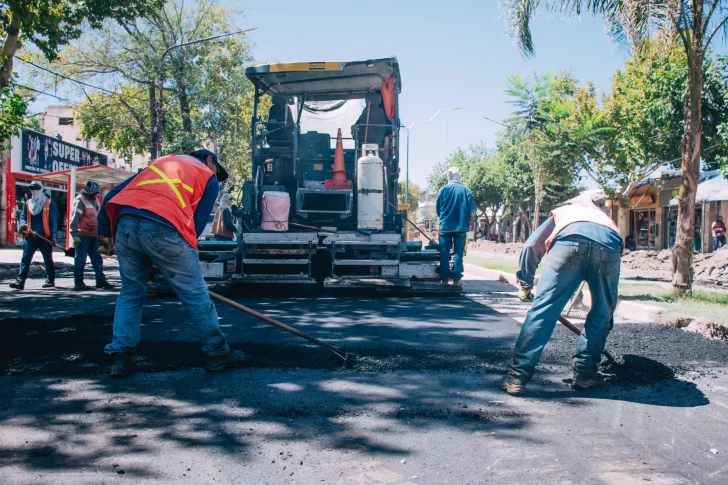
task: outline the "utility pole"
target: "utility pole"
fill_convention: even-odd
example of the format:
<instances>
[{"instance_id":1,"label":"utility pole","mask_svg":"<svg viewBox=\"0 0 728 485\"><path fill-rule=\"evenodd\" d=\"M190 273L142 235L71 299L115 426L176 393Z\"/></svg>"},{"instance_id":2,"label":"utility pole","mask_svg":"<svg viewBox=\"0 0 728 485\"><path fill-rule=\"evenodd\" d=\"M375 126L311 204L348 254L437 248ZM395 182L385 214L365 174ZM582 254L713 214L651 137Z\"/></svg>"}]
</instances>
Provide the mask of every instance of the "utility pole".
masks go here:
<instances>
[{"instance_id":1,"label":"utility pole","mask_svg":"<svg viewBox=\"0 0 728 485\"><path fill-rule=\"evenodd\" d=\"M182 43L171 46L164 51L160 59L158 67L158 82L157 87L159 90L159 97L156 101L156 119L153 119L154 125L153 131L155 139L155 146L156 156L153 158L158 158L162 156L163 123L164 119L163 106L164 74L163 67L165 58L172 50L186 46L197 44L230 36L247 33L256 30L255 28L226 33L205 38Z\"/></svg>"}]
</instances>

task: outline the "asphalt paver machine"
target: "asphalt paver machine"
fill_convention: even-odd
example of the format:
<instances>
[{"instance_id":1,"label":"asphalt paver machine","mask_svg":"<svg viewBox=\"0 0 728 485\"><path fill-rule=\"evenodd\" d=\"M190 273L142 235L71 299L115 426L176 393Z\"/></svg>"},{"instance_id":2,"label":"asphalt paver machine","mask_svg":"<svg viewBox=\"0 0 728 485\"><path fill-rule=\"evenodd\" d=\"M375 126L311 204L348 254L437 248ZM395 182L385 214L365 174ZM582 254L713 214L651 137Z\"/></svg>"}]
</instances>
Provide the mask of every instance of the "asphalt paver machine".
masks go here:
<instances>
[{"instance_id":1,"label":"asphalt paver machine","mask_svg":"<svg viewBox=\"0 0 728 485\"><path fill-rule=\"evenodd\" d=\"M439 254L436 248L423 248L421 242L408 242L405 237L406 207L398 206L400 146L399 96L401 89L399 65L395 57L351 62L301 62L264 65L247 68L246 74L256 88L251 135L252 163L251 180L244 182L238 201L239 212L236 241L200 241L200 258L203 272L209 284L266 283L315 284L329 288L361 287L438 292L457 292L460 288L439 286Z\"/></svg>"}]
</instances>

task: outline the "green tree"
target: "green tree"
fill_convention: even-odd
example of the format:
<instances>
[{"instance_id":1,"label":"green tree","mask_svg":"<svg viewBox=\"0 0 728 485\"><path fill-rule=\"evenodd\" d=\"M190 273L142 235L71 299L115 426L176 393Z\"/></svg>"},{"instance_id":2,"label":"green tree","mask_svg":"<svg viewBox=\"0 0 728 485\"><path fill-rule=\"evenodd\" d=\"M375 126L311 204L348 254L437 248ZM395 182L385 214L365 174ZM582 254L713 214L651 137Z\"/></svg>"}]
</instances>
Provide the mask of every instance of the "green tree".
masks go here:
<instances>
[{"instance_id":1,"label":"green tree","mask_svg":"<svg viewBox=\"0 0 728 485\"><path fill-rule=\"evenodd\" d=\"M17 133L17 128L24 124L24 118L29 101L16 91L14 83L12 81L5 86L0 94L0 149L6 149L10 147L3 145L5 141Z\"/></svg>"},{"instance_id":2,"label":"green tree","mask_svg":"<svg viewBox=\"0 0 728 485\"><path fill-rule=\"evenodd\" d=\"M548 74L525 77L515 75L506 77L506 93L512 98L508 101L518 108L513 114L514 120L520 121L526 135L520 144L530 163L533 180L534 224L537 224L548 188L570 186L578 176L582 155L574 149L577 145L573 139L574 132L571 119L575 102L573 98L577 90L577 83L569 74Z\"/></svg>"},{"instance_id":3,"label":"green tree","mask_svg":"<svg viewBox=\"0 0 728 485\"><path fill-rule=\"evenodd\" d=\"M693 282L692 264L693 253L695 197L697 189L701 156L704 60L712 42L717 35L724 39L728 31L728 2L721 0L668 1L660 0L503 0L508 25L520 48L527 55L534 55L534 46L529 24L540 8L571 14L590 13L604 17L610 29L611 36L618 42L625 42L637 53L649 39L657 39L668 50L677 40L682 48L688 67L688 75L684 91L683 132L681 140L681 185L678 197L678 231L673 253L673 287L678 291L691 291Z\"/></svg>"},{"instance_id":4,"label":"green tree","mask_svg":"<svg viewBox=\"0 0 728 485\"><path fill-rule=\"evenodd\" d=\"M237 35L172 50L161 65L161 55L167 49L178 44L237 30L231 21L237 12L220 6L216 0L197 0L193 2L168 1L162 10L134 22L107 22L101 30L77 41L63 51L57 68L72 77L92 80L96 83L114 87L115 94L104 92L87 95L77 110L86 136L97 138L103 145L126 154L155 152L154 128L157 120L157 86L161 72L164 89L164 152L186 153L204 143L216 151L224 164L232 169L233 180L246 176L250 162L249 139L253 100L253 88L244 74L244 68L252 62L249 43Z\"/></svg>"},{"instance_id":5,"label":"green tree","mask_svg":"<svg viewBox=\"0 0 728 485\"><path fill-rule=\"evenodd\" d=\"M408 199L407 204L410 206L407 210L407 217L411 222L416 222L420 195L421 190L418 184L410 183L408 190ZM398 204L405 204L405 181L400 181L400 188L398 196Z\"/></svg>"},{"instance_id":6,"label":"green tree","mask_svg":"<svg viewBox=\"0 0 728 485\"><path fill-rule=\"evenodd\" d=\"M13 68L13 56L27 44L32 44L50 61L55 60L59 49L72 40L80 37L85 25L95 29L100 28L105 19L113 19L121 21L133 21L137 18L151 13L163 4L163 0L126 0L122 1L106 0L6 0L0 4L0 29L4 38L0 62L0 91L9 85Z\"/></svg>"}]
</instances>

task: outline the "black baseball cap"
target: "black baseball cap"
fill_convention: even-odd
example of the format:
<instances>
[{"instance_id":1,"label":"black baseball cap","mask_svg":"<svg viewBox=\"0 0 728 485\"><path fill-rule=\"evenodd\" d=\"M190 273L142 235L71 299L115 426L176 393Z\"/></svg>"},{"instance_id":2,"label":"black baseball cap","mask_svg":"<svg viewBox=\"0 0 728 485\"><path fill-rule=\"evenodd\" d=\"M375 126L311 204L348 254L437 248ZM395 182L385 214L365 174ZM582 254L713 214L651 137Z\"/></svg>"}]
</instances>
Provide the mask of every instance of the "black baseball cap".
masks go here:
<instances>
[{"instance_id":1,"label":"black baseball cap","mask_svg":"<svg viewBox=\"0 0 728 485\"><path fill-rule=\"evenodd\" d=\"M190 153L190 156L192 156L204 163L206 163L207 157L212 157L213 160L217 168L217 172L216 176L219 182L223 182L228 179L228 174L225 168L218 162L218 158L212 151L205 149L199 149Z\"/></svg>"}]
</instances>

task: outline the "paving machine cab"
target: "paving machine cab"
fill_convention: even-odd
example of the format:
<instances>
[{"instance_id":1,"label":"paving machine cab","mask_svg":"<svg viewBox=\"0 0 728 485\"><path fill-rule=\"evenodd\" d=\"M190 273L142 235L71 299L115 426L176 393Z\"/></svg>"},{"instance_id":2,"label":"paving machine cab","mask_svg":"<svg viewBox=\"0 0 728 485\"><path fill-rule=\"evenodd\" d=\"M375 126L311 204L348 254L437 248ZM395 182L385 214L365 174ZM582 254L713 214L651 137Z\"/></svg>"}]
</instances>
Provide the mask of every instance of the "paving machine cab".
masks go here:
<instances>
[{"instance_id":1,"label":"paving machine cab","mask_svg":"<svg viewBox=\"0 0 728 485\"><path fill-rule=\"evenodd\" d=\"M252 282L308 282L336 286L376 285L410 287L412 283L438 283L437 251L427 251L405 240L405 218L397 203L399 187L399 95L401 88L399 65L395 57L351 62L299 62L257 66L246 69L246 75L254 85L255 91L251 146L252 150L252 179L244 183L240 202L239 231L234 251L235 256L224 252L221 244L200 242L200 255L207 280L238 280Z\"/></svg>"}]
</instances>

